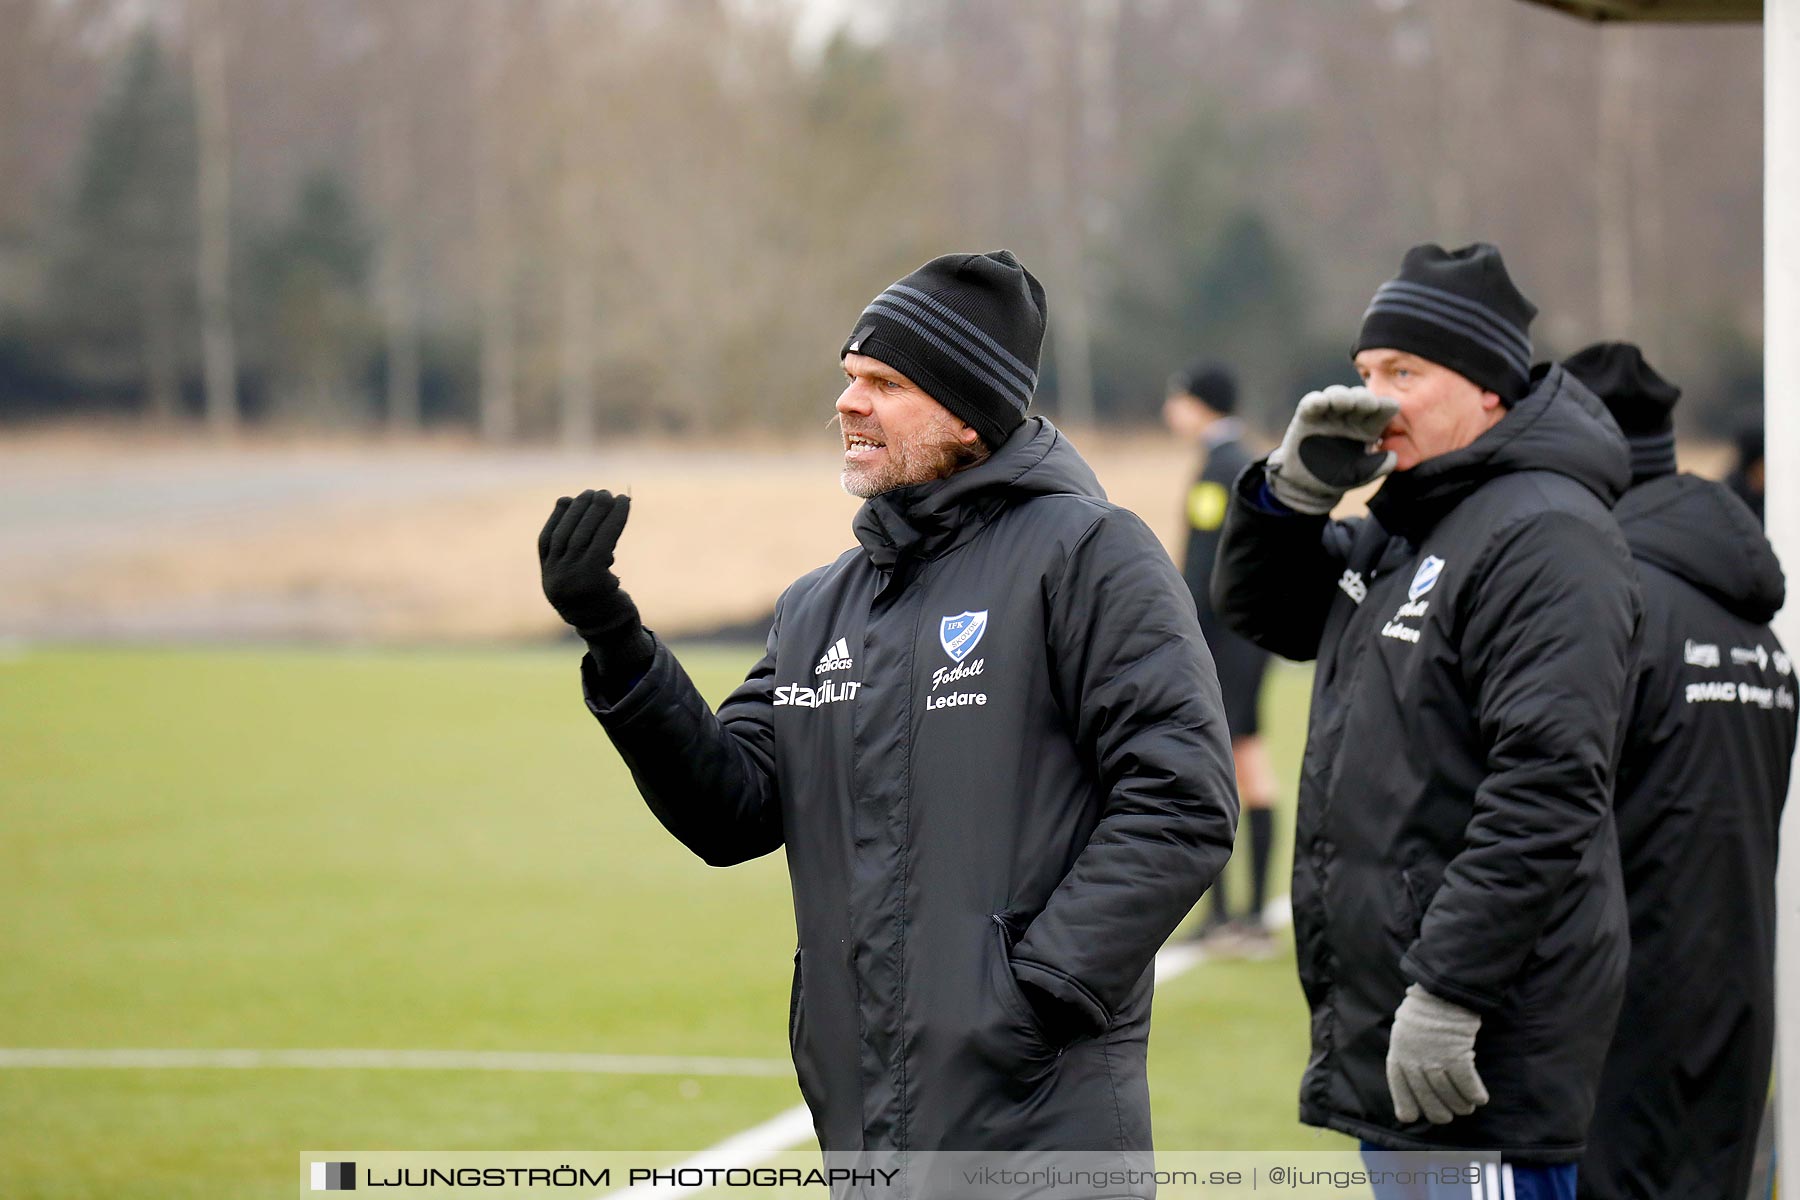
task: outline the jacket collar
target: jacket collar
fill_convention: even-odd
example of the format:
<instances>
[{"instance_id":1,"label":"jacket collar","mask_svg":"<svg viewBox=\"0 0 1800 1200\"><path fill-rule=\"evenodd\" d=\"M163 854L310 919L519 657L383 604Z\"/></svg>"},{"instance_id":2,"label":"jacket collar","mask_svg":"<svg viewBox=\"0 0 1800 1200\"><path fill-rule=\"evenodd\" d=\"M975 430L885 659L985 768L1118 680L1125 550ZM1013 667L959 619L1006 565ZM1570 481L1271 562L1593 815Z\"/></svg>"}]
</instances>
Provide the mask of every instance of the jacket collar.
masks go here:
<instances>
[{"instance_id":1,"label":"jacket collar","mask_svg":"<svg viewBox=\"0 0 1800 1200\"><path fill-rule=\"evenodd\" d=\"M1033 417L1022 424L999 449L980 463L942 479L893 489L866 500L853 522L853 530L871 564L885 573L903 559L926 561L940 557L973 536L1018 493L1019 478L1039 467L1059 444L1067 445L1048 421Z\"/></svg>"}]
</instances>

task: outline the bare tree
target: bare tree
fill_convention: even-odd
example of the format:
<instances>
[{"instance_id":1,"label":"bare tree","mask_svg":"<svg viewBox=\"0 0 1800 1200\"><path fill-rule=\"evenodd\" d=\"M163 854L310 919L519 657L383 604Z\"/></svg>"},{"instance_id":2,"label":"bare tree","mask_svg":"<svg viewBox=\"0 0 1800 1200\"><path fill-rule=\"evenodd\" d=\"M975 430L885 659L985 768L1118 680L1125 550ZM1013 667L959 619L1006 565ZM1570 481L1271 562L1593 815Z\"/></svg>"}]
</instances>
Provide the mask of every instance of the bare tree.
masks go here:
<instances>
[{"instance_id":1,"label":"bare tree","mask_svg":"<svg viewBox=\"0 0 1800 1200\"><path fill-rule=\"evenodd\" d=\"M148 414L155 424L166 426L176 421L180 391L176 325L171 297L176 289L176 282L163 262L146 262L142 271L144 285L139 294L144 341L143 348Z\"/></svg>"},{"instance_id":2,"label":"bare tree","mask_svg":"<svg viewBox=\"0 0 1800 1200\"><path fill-rule=\"evenodd\" d=\"M1634 49L1625 27L1602 27L1600 41L1594 214L1596 218L1597 324L1609 339L1626 337L1633 321L1631 152L1633 137Z\"/></svg>"},{"instance_id":3,"label":"bare tree","mask_svg":"<svg viewBox=\"0 0 1800 1200\"><path fill-rule=\"evenodd\" d=\"M513 286L514 255L509 207L509 179L503 115L508 19L506 0L474 0L472 19L468 23L475 59L474 189L479 263L477 285L480 298L480 364L479 431L486 441L509 441L516 432L517 335Z\"/></svg>"},{"instance_id":4,"label":"bare tree","mask_svg":"<svg viewBox=\"0 0 1800 1200\"><path fill-rule=\"evenodd\" d=\"M201 334L206 421L213 434L226 437L236 430L238 418L236 347L232 323L230 281L231 201L230 146L225 75L225 32L216 0L189 0L187 9L198 140L198 267Z\"/></svg>"},{"instance_id":5,"label":"bare tree","mask_svg":"<svg viewBox=\"0 0 1800 1200\"><path fill-rule=\"evenodd\" d=\"M563 5L558 24L566 33L558 54L560 143L558 191L558 222L562 246L556 260L559 279L558 332L559 434L565 447L591 445L596 433L598 399L595 372L599 356L594 225L597 217L599 161L591 141L592 125L585 118L596 100L596 31L592 25L593 5L580 1Z\"/></svg>"},{"instance_id":6,"label":"bare tree","mask_svg":"<svg viewBox=\"0 0 1800 1200\"><path fill-rule=\"evenodd\" d=\"M1051 257L1050 268L1058 285L1056 314L1049 333L1057 374L1057 400L1060 418L1074 427L1094 424L1092 341L1086 247L1086 206L1084 202L1081 123L1085 88L1081 46L1087 14L1084 7L1040 5L1028 8L1030 49L1038 102L1031 125L1035 191Z\"/></svg>"},{"instance_id":7,"label":"bare tree","mask_svg":"<svg viewBox=\"0 0 1800 1200\"><path fill-rule=\"evenodd\" d=\"M1600 334L1654 335L1671 373L1707 369L1728 335L1756 336L1761 261L1750 228L1760 205L1755 120L1761 66L1755 30L1622 33L1667 68L1604 97L1599 33L1534 6L1475 0L1360 0L1334 5L1228 0L863 0L890 18L873 36L794 48L791 5L736 0L0 0L0 195L0 300L85 382L143 389L171 412L186 375L205 376L210 397L227 394L220 346L235 352L238 377L271 381L307 338L331 342L351 404L375 402L359 384L385 344L387 421L398 431L417 425L423 376L468 382L461 404L496 441L541 427L577 444L610 422L676 429L722 422L798 428L833 382L819 345L878 284L949 248L1011 246L1046 278L1055 322L1045 360L1060 381L1061 416L1082 423L1090 405L1123 413L1120 348L1182 353L1179 321L1201 319L1209 249L1235 214L1257 215L1321 327L1304 370L1336 354L1326 343L1408 244L1429 238L1497 240L1543 313L1536 327L1551 351ZM89 133L144 21L167 43L184 25L181 114L119 124L152 141L206 126L207 162L157 152L180 167L161 279L72 204L45 204L96 149L114 171L127 165ZM315 172L352 184L349 210L374 216L373 272L332 284L356 317L303 330L272 303L261 258ZM1192 309L1152 337L1120 338L1120 329L1148 327L1129 297ZM1629 112L1619 156L1596 158L1596 115ZM1267 386L1282 386L1300 356L1274 354ZM196 263L205 275L206 334L196 320ZM1273 338L1312 338L1295 316ZM142 184L122 190L133 206L149 202ZM1597 203L1621 222L1600 230Z\"/></svg>"},{"instance_id":8,"label":"bare tree","mask_svg":"<svg viewBox=\"0 0 1800 1200\"><path fill-rule=\"evenodd\" d=\"M1665 245L1665 197L1666 187L1658 137L1662 119L1658 70L1650 37L1659 31L1639 26L1630 30L1634 45L1633 97L1631 107L1630 184L1633 201L1633 248L1637 293L1657 298L1667 295L1667 253ZM1667 328L1668 304L1651 301L1640 314L1634 335L1659 348L1664 344Z\"/></svg>"},{"instance_id":9,"label":"bare tree","mask_svg":"<svg viewBox=\"0 0 1800 1200\"><path fill-rule=\"evenodd\" d=\"M1444 0L1431 6L1438 85L1434 107L1438 134L1438 154L1429 180L1437 237L1459 240L1471 224L1471 188L1466 157L1473 134L1472 91L1468 77L1483 50L1470 44L1474 39L1475 0Z\"/></svg>"},{"instance_id":10,"label":"bare tree","mask_svg":"<svg viewBox=\"0 0 1800 1200\"><path fill-rule=\"evenodd\" d=\"M84 119L102 91L102 62L89 50L96 29L105 24L109 0L0 0L0 109L0 237L12 238L27 233L42 195L67 170L80 145Z\"/></svg>"},{"instance_id":11,"label":"bare tree","mask_svg":"<svg viewBox=\"0 0 1800 1200\"><path fill-rule=\"evenodd\" d=\"M414 121L408 73L400 68L417 27L418 7L412 0L388 0L374 9L376 48L371 57L374 75L375 173L382 232L378 270L378 288L385 346L385 392L388 430L397 434L417 433L421 423L421 358L417 282L417 193L413 160Z\"/></svg>"}]
</instances>

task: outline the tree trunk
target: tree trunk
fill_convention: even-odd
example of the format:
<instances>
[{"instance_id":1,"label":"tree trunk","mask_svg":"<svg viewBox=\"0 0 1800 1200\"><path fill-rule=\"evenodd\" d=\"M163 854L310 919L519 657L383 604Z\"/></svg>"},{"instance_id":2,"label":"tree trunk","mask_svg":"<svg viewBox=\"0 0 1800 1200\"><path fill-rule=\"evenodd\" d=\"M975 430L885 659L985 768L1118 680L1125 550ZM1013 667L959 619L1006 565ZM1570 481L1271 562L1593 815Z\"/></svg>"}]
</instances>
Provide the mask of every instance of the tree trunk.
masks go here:
<instances>
[{"instance_id":1,"label":"tree trunk","mask_svg":"<svg viewBox=\"0 0 1800 1200\"><path fill-rule=\"evenodd\" d=\"M237 429L238 417L236 350L231 317L230 272L230 153L222 12L213 0L189 0L188 13L198 137L198 271L205 413L209 429L217 436L229 436Z\"/></svg>"},{"instance_id":2,"label":"tree trunk","mask_svg":"<svg viewBox=\"0 0 1800 1200\"><path fill-rule=\"evenodd\" d=\"M565 447L578 448L593 444L597 423L596 367L598 363L594 227L598 202L596 155L586 147L591 126L585 119L593 100L593 49L587 30L574 29L560 54L561 173L558 198L562 249L557 265L560 275L558 337L560 412L560 441ZM582 11L578 8L564 14L569 21L581 21Z\"/></svg>"},{"instance_id":3,"label":"tree trunk","mask_svg":"<svg viewBox=\"0 0 1800 1200\"><path fill-rule=\"evenodd\" d=\"M1661 355L1670 335L1667 251L1665 240L1664 195L1667 185L1663 176L1658 133L1662 111L1658 101L1660 93L1649 28L1633 29L1633 69L1631 180L1633 215L1632 254L1636 294L1650 299L1636 314L1636 335Z\"/></svg>"},{"instance_id":4,"label":"tree trunk","mask_svg":"<svg viewBox=\"0 0 1800 1200\"><path fill-rule=\"evenodd\" d=\"M411 139L414 133L403 73L396 68L396 60L408 52L399 0L391 0L380 12L380 52L377 56L376 112L377 188L383 210L384 226L379 263L379 292L386 347L385 395L389 431L401 435L417 434L421 426L421 358L416 276L415 194Z\"/></svg>"},{"instance_id":5,"label":"tree trunk","mask_svg":"<svg viewBox=\"0 0 1800 1200\"><path fill-rule=\"evenodd\" d=\"M1059 7L1045 6L1031 10L1030 44L1037 102L1029 120L1033 138L1034 188L1040 199L1044 232L1051 256L1050 267L1058 286L1056 316L1049 333L1057 374L1057 414L1060 421L1072 427L1092 427L1095 422L1091 357L1091 321L1087 301L1085 222L1073 180L1076 174L1069 113L1068 82L1078 71L1066 22L1081 15Z\"/></svg>"},{"instance_id":6,"label":"tree trunk","mask_svg":"<svg viewBox=\"0 0 1800 1200\"><path fill-rule=\"evenodd\" d=\"M468 23L474 37L476 101L474 183L480 282L480 435L491 443L511 440L516 430L516 331L512 275L513 255L509 226L507 172L502 140L502 84L504 75L507 16L505 0L476 0L474 19Z\"/></svg>"},{"instance_id":7,"label":"tree trunk","mask_svg":"<svg viewBox=\"0 0 1800 1200\"><path fill-rule=\"evenodd\" d=\"M1435 237L1452 246L1461 242L1470 226L1471 211L1469 178L1465 167L1467 150L1472 136L1468 99L1471 89L1472 55L1465 52L1465 39L1473 16L1465 0L1439 0L1431 9L1433 20L1431 31L1439 81L1435 105L1438 136L1438 156L1431 172L1431 195Z\"/></svg>"},{"instance_id":8,"label":"tree trunk","mask_svg":"<svg viewBox=\"0 0 1800 1200\"><path fill-rule=\"evenodd\" d=\"M172 290L163 268L157 266L147 273L141 295L144 363L147 413L154 423L164 426L172 425L176 419L179 403L179 375L175 342Z\"/></svg>"},{"instance_id":9,"label":"tree trunk","mask_svg":"<svg viewBox=\"0 0 1800 1200\"><path fill-rule=\"evenodd\" d=\"M1632 48L1625 28L1607 25L1600 29L1595 199L1597 268L1597 313L1599 332L1604 339L1628 338L1633 315L1632 300L1631 222L1632 76Z\"/></svg>"}]
</instances>

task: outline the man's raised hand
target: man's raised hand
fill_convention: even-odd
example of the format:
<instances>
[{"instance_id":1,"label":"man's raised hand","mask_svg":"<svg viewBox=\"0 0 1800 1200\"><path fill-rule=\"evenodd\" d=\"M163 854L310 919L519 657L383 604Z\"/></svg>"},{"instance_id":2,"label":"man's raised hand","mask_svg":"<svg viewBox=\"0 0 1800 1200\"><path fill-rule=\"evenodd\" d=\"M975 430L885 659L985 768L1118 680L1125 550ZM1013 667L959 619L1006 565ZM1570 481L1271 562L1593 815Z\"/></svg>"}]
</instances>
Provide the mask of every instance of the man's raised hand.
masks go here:
<instances>
[{"instance_id":1,"label":"man's raised hand","mask_svg":"<svg viewBox=\"0 0 1800 1200\"><path fill-rule=\"evenodd\" d=\"M612 570L616 547L629 515L631 498L601 490L588 490L575 497L560 497L539 536L538 545L544 594L560 616L584 638L609 693L627 688L648 669L655 645L642 624L637 609Z\"/></svg>"},{"instance_id":2,"label":"man's raised hand","mask_svg":"<svg viewBox=\"0 0 1800 1200\"><path fill-rule=\"evenodd\" d=\"M1297 512L1318 515L1330 512L1346 491L1378 479L1392 470L1397 455L1370 449L1400 409L1396 401L1370 392L1367 388L1337 385L1307 394L1300 402L1280 446L1267 458L1266 476L1274 498Z\"/></svg>"}]
</instances>

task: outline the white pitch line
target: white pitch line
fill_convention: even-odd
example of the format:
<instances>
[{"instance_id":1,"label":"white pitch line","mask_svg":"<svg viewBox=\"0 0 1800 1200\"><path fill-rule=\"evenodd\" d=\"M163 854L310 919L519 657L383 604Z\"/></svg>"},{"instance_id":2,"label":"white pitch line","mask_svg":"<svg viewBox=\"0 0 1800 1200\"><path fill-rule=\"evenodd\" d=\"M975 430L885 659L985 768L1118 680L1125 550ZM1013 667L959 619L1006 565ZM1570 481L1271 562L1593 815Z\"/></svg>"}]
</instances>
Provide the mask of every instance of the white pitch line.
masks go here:
<instances>
[{"instance_id":1,"label":"white pitch line","mask_svg":"<svg viewBox=\"0 0 1800 1200\"><path fill-rule=\"evenodd\" d=\"M0 1048L0 1068L132 1069L378 1069L572 1073L634 1075L791 1077L794 1069L788 1060L697 1056L640 1056L607 1054L358 1049L116 1049Z\"/></svg>"},{"instance_id":2,"label":"white pitch line","mask_svg":"<svg viewBox=\"0 0 1800 1200\"><path fill-rule=\"evenodd\" d=\"M1262 914L1266 926L1271 929L1286 928L1292 926L1292 914L1291 895L1283 894L1268 901Z\"/></svg>"},{"instance_id":3,"label":"white pitch line","mask_svg":"<svg viewBox=\"0 0 1800 1200\"><path fill-rule=\"evenodd\" d=\"M1208 957L1201 945L1190 940L1166 946L1158 953L1154 962L1154 979L1157 984L1166 983L1205 961Z\"/></svg>"},{"instance_id":4,"label":"white pitch line","mask_svg":"<svg viewBox=\"0 0 1800 1200\"><path fill-rule=\"evenodd\" d=\"M658 1167L664 1171L696 1168L739 1169L755 1166L784 1151L794 1149L797 1143L814 1133L810 1112L803 1104L783 1112L769 1120L733 1136L669 1168ZM1201 946L1191 941L1170 944L1157 954L1154 965L1156 984L1167 983L1209 959ZM637 1185L605 1196L622 1200L653 1196L670 1200L707 1190L706 1186L666 1188Z\"/></svg>"}]
</instances>

